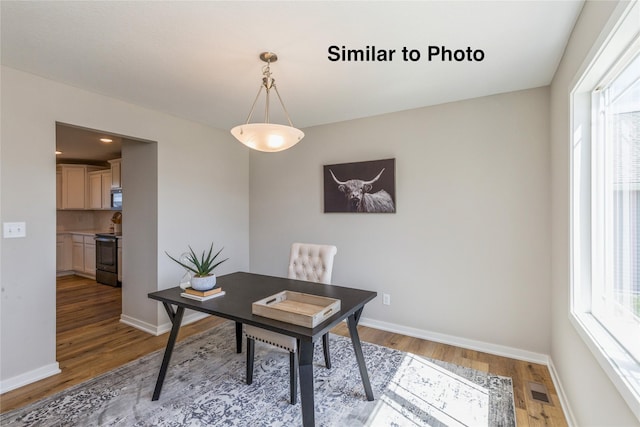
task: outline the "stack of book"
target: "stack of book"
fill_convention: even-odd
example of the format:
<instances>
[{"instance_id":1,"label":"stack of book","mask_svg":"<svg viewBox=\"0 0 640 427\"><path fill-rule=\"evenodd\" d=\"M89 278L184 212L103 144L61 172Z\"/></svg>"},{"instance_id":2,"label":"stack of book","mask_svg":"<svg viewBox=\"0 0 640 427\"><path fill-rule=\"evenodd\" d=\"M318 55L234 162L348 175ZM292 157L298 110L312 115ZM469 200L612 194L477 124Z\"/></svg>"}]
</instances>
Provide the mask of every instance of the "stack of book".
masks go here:
<instances>
[{"instance_id":1,"label":"stack of book","mask_svg":"<svg viewBox=\"0 0 640 427\"><path fill-rule=\"evenodd\" d=\"M221 296L226 293L219 287L206 291L199 291L192 288L188 286L181 294L182 297L188 298L200 301L206 301L206 300Z\"/></svg>"}]
</instances>

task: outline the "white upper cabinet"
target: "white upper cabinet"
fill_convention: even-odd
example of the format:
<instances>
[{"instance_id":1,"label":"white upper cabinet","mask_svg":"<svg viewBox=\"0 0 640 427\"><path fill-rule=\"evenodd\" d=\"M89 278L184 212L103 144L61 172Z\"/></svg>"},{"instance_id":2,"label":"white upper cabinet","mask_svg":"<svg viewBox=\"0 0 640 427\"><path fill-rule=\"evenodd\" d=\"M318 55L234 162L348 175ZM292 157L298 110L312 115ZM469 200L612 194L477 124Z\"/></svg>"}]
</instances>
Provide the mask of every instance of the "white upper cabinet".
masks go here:
<instances>
[{"instance_id":1,"label":"white upper cabinet","mask_svg":"<svg viewBox=\"0 0 640 427\"><path fill-rule=\"evenodd\" d=\"M61 195L61 209L85 209L86 175L86 166L82 165L59 165L58 169L61 173L61 187L60 191Z\"/></svg>"},{"instance_id":2,"label":"white upper cabinet","mask_svg":"<svg viewBox=\"0 0 640 427\"><path fill-rule=\"evenodd\" d=\"M94 166L75 164L58 164L56 170L57 209L88 209L89 188L87 178L89 172L101 169L100 167Z\"/></svg>"},{"instance_id":3,"label":"white upper cabinet","mask_svg":"<svg viewBox=\"0 0 640 427\"><path fill-rule=\"evenodd\" d=\"M111 190L112 174L110 170L101 172L102 181L101 183L102 185L102 209L111 209Z\"/></svg>"},{"instance_id":4,"label":"white upper cabinet","mask_svg":"<svg viewBox=\"0 0 640 427\"><path fill-rule=\"evenodd\" d=\"M88 172L88 184L89 188L88 209L110 209L111 205L110 198L111 184L111 169L107 170Z\"/></svg>"},{"instance_id":5,"label":"white upper cabinet","mask_svg":"<svg viewBox=\"0 0 640 427\"><path fill-rule=\"evenodd\" d=\"M111 165L111 188L122 188L121 166L122 158L118 159L108 160Z\"/></svg>"},{"instance_id":6,"label":"white upper cabinet","mask_svg":"<svg viewBox=\"0 0 640 427\"><path fill-rule=\"evenodd\" d=\"M102 209L102 179L101 172L92 172L88 174L89 193L88 208L93 209Z\"/></svg>"}]
</instances>

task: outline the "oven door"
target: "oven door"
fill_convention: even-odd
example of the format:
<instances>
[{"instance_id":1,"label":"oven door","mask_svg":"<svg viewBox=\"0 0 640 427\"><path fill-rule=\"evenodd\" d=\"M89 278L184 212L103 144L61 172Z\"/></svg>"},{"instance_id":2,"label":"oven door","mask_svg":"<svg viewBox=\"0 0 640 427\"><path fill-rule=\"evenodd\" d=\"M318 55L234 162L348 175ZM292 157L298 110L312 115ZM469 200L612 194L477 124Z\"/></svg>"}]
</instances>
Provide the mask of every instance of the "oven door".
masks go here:
<instances>
[{"instance_id":1,"label":"oven door","mask_svg":"<svg viewBox=\"0 0 640 427\"><path fill-rule=\"evenodd\" d=\"M96 270L99 270L117 274L117 241L115 237L107 237L98 235L95 239L96 243Z\"/></svg>"}]
</instances>

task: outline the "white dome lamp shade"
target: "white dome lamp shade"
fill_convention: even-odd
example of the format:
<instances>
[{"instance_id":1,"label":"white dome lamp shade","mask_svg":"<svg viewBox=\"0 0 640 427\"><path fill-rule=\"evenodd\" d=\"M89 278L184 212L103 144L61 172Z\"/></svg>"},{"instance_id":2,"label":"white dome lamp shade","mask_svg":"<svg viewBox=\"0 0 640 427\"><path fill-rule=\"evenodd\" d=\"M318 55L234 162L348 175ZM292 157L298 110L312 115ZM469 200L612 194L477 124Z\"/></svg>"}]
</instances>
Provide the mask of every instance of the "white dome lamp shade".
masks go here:
<instances>
[{"instance_id":1,"label":"white dome lamp shade","mask_svg":"<svg viewBox=\"0 0 640 427\"><path fill-rule=\"evenodd\" d=\"M268 64L263 67L263 80L252 106L245 124L236 126L231 130L231 134L242 143L248 147L259 151L268 152L276 152L285 150L295 145L304 137L304 133L300 129L294 128L288 113L280 96L274 80L271 76L270 67L271 63L277 61L277 54L270 52L264 52L260 54L260 59ZM289 126L269 123L269 109L270 93L271 89L274 89L289 122ZM254 108L263 88L265 89L266 97L265 119L264 123L249 123L253 114Z\"/></svg>"}]
</instances>

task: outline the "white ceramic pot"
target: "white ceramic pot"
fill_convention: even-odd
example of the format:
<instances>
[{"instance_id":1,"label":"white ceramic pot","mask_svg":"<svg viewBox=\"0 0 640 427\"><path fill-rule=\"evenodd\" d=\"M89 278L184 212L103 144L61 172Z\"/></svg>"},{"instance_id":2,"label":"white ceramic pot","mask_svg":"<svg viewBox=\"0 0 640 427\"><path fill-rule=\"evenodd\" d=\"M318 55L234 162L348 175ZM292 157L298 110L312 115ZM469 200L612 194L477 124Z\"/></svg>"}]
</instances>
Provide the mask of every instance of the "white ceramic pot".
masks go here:
<instances>
[{"instance_id":1,"label":"white ceramic pot","mask_svg":"<svg viewBox=\"0 0 640 427\"><path fill-rule=\"evenodd\" d=\"M206 291L212 289L216 286L216 278L215 274L210 274L212 275L201 277L195 277L197 276L192 277L190 281L191 283L191 287L195 290L202 291Z\"/></svg>"}]
</instances>

